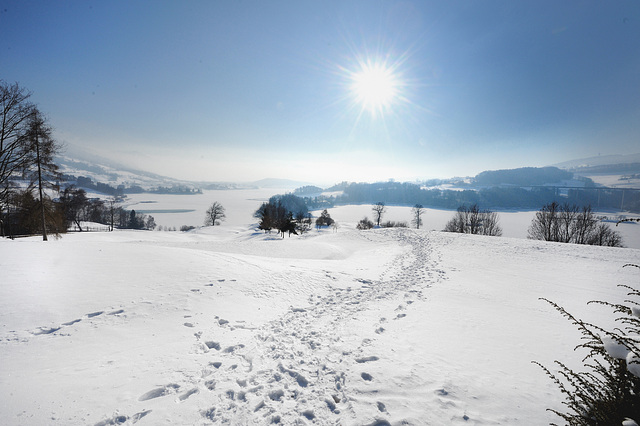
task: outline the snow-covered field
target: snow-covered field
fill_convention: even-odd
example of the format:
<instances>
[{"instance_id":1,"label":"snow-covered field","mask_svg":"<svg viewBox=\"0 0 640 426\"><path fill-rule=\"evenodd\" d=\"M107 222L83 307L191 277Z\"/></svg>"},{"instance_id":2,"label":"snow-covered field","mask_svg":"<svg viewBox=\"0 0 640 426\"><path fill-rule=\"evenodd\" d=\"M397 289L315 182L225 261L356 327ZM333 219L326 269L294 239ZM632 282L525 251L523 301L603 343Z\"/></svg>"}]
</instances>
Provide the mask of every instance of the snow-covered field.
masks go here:
<instances>
[{"instance_id":1,"label":"snow-covered field","mask_svg":"<svg viewBox=\"0 0 640 426\"><path fill-rule=\"evenodd\" d=\"M246 190L226 190L204 191L203 194L189 195L138 194L130 195L123 207L152 215L158 225L179 229L183 225L200 226L204 223L206 209L216 200L226 208L226 220L222 223L226 227L246 227L255 221L252 215L260 205L274 195L289 192L285 189L248 189ZM500 221L504 237L526 238L528 229L536 211L508 211L499 213ZM372 218L371 205L349 205L328 209L331 216L342 228L353 229L356 223L365 216ZM423 228L429 230L442 230L447 222L453 217L456 211L433 209L425 209ZM615 227L615 223L610 224L622 234L624 246L632 248L640 248L640 224L628 223ZM411 223L411 207L387 206L387 211L382 220L401 221ZM605 215L614 218L620 213L598 212L598 215ZM638 217L638 214L625 214L629 217ZM313 212L316 217L321 212Z\"/></svg>"},{"instance_id":2,"label":"snow-covered field","mask_svg":"<svg viewBox=\"0 0 640 426\"><path fill-rule=\"evenodd\" d=\"M625 291L616 284L639 285L639 270L621 265L640 262L640 250L556 244L513 238L484 237L408 229L353 230L349 223L339 229L283 239L255 232L246 225L228 224L187 233L131 231L72 234L45 243L37 238L0 241L0 420L7 425L218 424L391 424L540 425L559 420L546 408L562 409L562 396L533 360L552 368L554 358L578 368L584 354L572 352L580 333L539 297L550 298L578 316L603 325L613 324L609 308L585 304L591 299L622 301Z\"/></svg>"}]
</instances>

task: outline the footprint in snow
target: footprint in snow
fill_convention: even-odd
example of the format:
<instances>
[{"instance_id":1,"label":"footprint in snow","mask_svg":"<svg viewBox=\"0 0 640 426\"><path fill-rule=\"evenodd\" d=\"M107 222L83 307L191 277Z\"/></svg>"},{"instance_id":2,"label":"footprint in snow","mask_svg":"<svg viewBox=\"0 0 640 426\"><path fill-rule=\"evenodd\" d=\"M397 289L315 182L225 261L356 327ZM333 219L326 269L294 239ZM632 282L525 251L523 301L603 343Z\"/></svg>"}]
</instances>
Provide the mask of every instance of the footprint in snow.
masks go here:
<instances>
[{"instance_id":1,"label":"footprint in snow","mask_svg":"<svg viewBox=\"0 0 640 426\"><path fill-rule=\"evenodd\" d=\"M96 312L95 312L87 314L88 319L89 318L92 318L100 315L104 313L104 311L98 311Z\"/></svg>"},{"instance_id":2,"label":"footprint in snow","mask_svg":"<svg viewBox=\"0 0 640 426\"><path fill-rule=\"evenodd\" d=\"M369 357L364 357L356 358L356 362L358 363L362 363L371 362L379 360L380 359L376 356L367 356Z\"/></svg>"},{"instance_id":3,"label":"footprint in snow","mask_svg":"<svg viewBox=\"0 0 640 426\"><path fill-rule=\"evenodd\" d=\"M168 385L151 390L139 397L138 401L145 401L153 399L167 395L171 393L175 393L180 386L176 384L168 384Z\"/></svg>"},{"instance_id":4,"label":"footprint in snow","mask_svg":"<svg viewBox=\"0 0 640 426\"><path fill-rule=\"evenodd\" d=\"M104 420L99 422L94 425L97 426L105 426L123 424L129 420L133 423L135 423L153 411L151 410L146 410L135 414L129 418L129 417L122 415L116 415L109 419Z\"/></svg>"},{"instance_id":5,"label":"footprint in snow","mask_svg":"<svg viewBox=\"0 0 640 426\"><path fill-rule=\"evenodd\" d=\"M220 344L218 342L212 341L206 341L205 344L209 349L214 349L219 351L221 348Z\"/></svg>"},{"instance_id":6,"label":"footprint in snow","mask_svg":"<svg viewBox=\"0 0 640 426\"><path fill-rule=\"evenodd\" d=\"M237 344L239 345L230 346L224 349L223 352L226 353L232 353L238 349L244 348L246 346L243 344Z\"/></svg>"},{"instance_id":7,"label":"footprint in snow","mask_svg":"<svg viewBox=\"0 0 640 426\"><path fill-rule=\"evenodd\" d=\"M184 401L193 395L199 393L199 390L196 388L194 388L187 391L181 395L178 398L180 402Z\"/></svg>"},{"instance_id":8,"label":"footprint in snow","mask_svg":"<svg viewBox=\"0 0 640 426\"><path fill-rule=\"evenodd\" d=\"M33 335L40 335L51 334L61 329L59 328L61 327L40 327L39 330L32 332Z\"/></svg>"}]
</instances>

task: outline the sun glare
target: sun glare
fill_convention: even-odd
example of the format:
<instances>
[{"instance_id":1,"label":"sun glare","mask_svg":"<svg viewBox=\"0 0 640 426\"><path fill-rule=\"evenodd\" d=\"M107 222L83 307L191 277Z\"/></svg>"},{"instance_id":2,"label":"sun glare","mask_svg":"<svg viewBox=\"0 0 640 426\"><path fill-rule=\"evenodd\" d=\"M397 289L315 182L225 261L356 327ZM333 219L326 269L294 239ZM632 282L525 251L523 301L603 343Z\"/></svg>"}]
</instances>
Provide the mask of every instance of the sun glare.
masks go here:
<instances>
[{"instance_id":1,"label":"sun glare","mask_svg":"<svg viewBox=\"0 0 640 426\"><path fill-rule=\"evenodd\" d=\"M393 69L382 64L374 63L363 63L359 71L353 72L351 76L352 81L351 90L355 99L356 103L360 104L364 109L368 110L373 114L381 114L391 106L398 96L399 86L398 77L394 74Z\"/></svg>"}]
</instances>

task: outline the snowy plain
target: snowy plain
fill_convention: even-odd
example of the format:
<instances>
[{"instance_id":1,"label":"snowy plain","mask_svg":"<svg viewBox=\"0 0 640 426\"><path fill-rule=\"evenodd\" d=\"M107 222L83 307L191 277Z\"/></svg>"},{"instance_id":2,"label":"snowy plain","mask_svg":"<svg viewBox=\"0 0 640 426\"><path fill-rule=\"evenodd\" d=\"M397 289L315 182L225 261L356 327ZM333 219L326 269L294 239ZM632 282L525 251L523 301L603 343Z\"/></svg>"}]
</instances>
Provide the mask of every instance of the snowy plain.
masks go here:
<instances>
[{"instance_id":1,"label":"snowy plain","mask_svg":"<svg viewBox=\"0 0 640 426\"><path fill-rule=\"evenodd\" d=\"M186 232L117 231L110 233L74 233L43 243L38 237L0 241L0 417L6 425L79 424L97 425L130 424L321 424L372 425L510 424L539 425L559 420L547 408L562 409L562 395L532 360L552 368L555 358L579 369L584 354L572 351L579 340L579 332L539 297L551 299L579 317L611 327L614 316L606 307L585 304L592 299L623 301L625 292L616 284L639 285L638 269L621 266L640 262L640 250L556 244L517 238L471 236L438 232L439 224L427 221L423 229L354 230L356 220L370 212L370 206L345 206L331 210L341 227L284 239L256 231L251 214L267 194L256 193L226 200L228 220L223 225ZM389 220L409 220L406 208L389 207Z\"/></svg>"},{"instance_id":2,"label":"snowy plain","mask_svg":"<svg viewBox=\"0 0 640 426\"><path fill-rule=\"evenodd\" d=\"M158 225L180 229L181 225L200 226L204 223L206 209L216 200L226 208L226 218L222 225L227 226L247 228L255 221L253 214L261 204L274 195L288 193L290 189L263 189L225 190L206 190L202 194L184 195L156 194L130 194L122 207L152 215ZM523 210L525 211L498 211L504 237L527 238L527 230L537 211ZM371 204L340 206L328 209L331 216L342 228L353 229L358 221L366 216L372 219ZM437 231L442 230L447 222L453 217L456 211L426 208L422 228ZM632 223L624 223L617 226L612 221L611 226L622 235L625 247L640 249L640 224ZM382 221L390 220L411 223L411 207L401 206L388 206ZM597 216L605 216L615 219L621 214L627 217L639 217L640 215L624 212L598 211ZM313 211L314 218L320 215L320 211Z\"/></svg>"}]
</instances>

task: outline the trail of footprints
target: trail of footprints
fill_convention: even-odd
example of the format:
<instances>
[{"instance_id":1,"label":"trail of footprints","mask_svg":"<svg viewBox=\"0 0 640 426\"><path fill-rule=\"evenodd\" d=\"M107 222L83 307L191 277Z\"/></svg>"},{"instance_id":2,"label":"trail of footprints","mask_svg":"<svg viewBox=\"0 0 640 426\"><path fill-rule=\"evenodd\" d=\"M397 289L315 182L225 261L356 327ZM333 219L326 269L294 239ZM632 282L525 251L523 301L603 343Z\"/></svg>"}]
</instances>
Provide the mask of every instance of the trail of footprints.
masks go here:
<instances>
[{"instance_id":1,"label":"trail of footprints","mask_svg":"<svg viewBox=\"0 0 640 426\"><path fill-rule=\"evenodd\" d=\"M59 331L63 331L65 327L67 327L78 323L82 321L82 318L78 318L64 323L56 327L38 327L38 329L34 331L31 331L31 334L36 335L46 335L53 334ZM98 311L89 313L85 315L86 319L90 319L104 314L114 316L122 314L125 312L124 309L119 309L112 311L108 312L104 311Z\"/></svg>"},{"instance_id":2,"label":"trail of footprints","mask_svg":"<svg viewBox=\"0 0 640 426\"><path fill-rule=\"evenodd\" d=\"M224 424L263 417L264 423L293 423L304 419L320 423L334 423L339 418L330 415L353 410L350 395L357 392L359 384L352 379L359 376L361 383L375 384L375 377L367 371L367 366L379 360L378 356L366 353L371 340L366 338L354 348L332 332L376 300L395 297L404 293L405 300L391 314L389 319L383 317L373 325L376 334L383 334L388 321L400 320L408 315L406 310L415 300L423 297L422 291L433 283L444 279L444 273L436 268L439 262L435 259L427 240L412 232L398 232L399 237L403 243L410 245L411 250L399 256L378 281L355 279L359 288L335 288L334 295L310 297L308 308L293 307L282 317L262 327L251 344L223 345L221 341L203 338L203 331L193 333L197 343L202 345L203 353L210 359L212 354L217 360L205 363L200 379L185 378L186 386L172 383L149 390L137 399L141 402L172 395L176 403L180 403L201 392L208 392L210 407L199 412L204 420ZM376 401L375 411L381 416L373 424L381 425L390 424L385 418L389 413L383 401ZM216 317L217 322L214 326L231 330L245 328L243 324L230 324L227 320ZM129 420L133 423L148 414L150 409L130 417L122 416L120 420ZM101 422L96 425L119 424L117 419L111 418L112 423ZM192 322L184 322L184 327L195 328Z\"/></svg>"}]
</instances>

